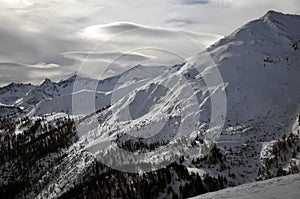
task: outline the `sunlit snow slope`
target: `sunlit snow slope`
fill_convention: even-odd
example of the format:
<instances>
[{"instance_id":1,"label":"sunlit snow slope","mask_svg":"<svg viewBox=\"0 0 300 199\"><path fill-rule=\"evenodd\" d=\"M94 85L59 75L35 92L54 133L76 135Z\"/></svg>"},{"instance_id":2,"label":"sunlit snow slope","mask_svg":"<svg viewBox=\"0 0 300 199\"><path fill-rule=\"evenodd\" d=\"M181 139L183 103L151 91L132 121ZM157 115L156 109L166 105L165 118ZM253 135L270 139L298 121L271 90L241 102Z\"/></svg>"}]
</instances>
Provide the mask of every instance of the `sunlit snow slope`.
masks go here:
<instances>
[{"instance_id":1,"label":"sunlit snow slope","mask_svg":"<svg viewBox=\"0 0 300 199\"><path fill-rule=\"evenodd\" d=\"M256 182L242 185L236 187L230 188L215 192L206 194L192 198L195 199L226 199L224 198L233 199L272 199L280 199L284 198L287 199L291 199L298 198L300 194L300 175L298 174L282 177L272 179L260 182Z\"/></svg>"}]
</instances>

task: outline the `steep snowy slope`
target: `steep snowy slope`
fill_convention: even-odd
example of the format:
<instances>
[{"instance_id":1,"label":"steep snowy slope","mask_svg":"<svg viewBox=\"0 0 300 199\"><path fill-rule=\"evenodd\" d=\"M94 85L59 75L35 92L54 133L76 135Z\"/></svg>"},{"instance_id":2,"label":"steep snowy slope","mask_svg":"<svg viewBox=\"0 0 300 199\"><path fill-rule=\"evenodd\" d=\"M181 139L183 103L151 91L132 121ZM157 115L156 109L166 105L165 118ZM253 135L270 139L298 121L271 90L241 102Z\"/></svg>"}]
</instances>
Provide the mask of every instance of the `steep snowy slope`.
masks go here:
<instances>
[{"instance_id":1,"label":"steep snowy slope","mask_svg":"<svg viewBox=\"0 0 300 199\"><path fill-rule=\"evenodd\" d=\"M297 47L300 43L300 30L299 26L300 20L300 16L286 15L272 11L269 11L266 15L259 19L251 22L247 24L208 49L208 51L212 56L216 63L222 75L224 82L229 82L228 87L226 88L228 100L228 118L234 121L245 121L254 117L267 115L269 112L275 112L279 115L283 115L283 112L287 111L292 114L297 111L297 105L300 101L299 80L295 75L300 73L300 67L299 63L300 51Z\"/></svg>"},{"instance_id":2,"label":"steep snowy slope","mask_svg":"<svg viewBox=\"0 0 300 199\"><path fill-rule=\"evenodd\" d=\"M300 50L296 47L300 41L300 17L293 15L287 15L273 11L269 11L266 15L257 20L250 22L233 33L218 42L207 50L211 55L222 76L223 80L226 84L227 104L226 122L222 133L216 146L222 151L223 156L226 156L226 164L221 164L221 166L211 166L207 167L200 162L196 162L195 166L200 167L207 172L229 176L234 184L238 184L252 181L259 176L264 176L259 179L269 178L278 174L280 166L287 171L291 160L291 154L295 149L298 154L299 141L296 137L295 145L291 148L283 150L284 147L278 147L282 141L285 144L287 140L284 136L286 134L298 134L299 125L298 120L300 97L300 91L298 87L300 80L297 76L300 72L299 58L300 56ZM201 54L191 59L196 65L201 59ZM232 168L221 172L224 168L228 166ZM287 156L285 161L283 156Z\"/></svg>"}]
</instances>

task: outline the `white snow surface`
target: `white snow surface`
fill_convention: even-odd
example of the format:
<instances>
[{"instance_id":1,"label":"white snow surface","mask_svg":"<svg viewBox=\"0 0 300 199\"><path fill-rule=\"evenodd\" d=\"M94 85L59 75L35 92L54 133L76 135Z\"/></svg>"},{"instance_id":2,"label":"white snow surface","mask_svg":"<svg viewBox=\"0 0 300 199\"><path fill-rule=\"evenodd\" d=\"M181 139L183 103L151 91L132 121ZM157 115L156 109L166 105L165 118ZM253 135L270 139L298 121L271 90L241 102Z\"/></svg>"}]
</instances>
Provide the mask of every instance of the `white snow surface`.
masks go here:
<instances>
[{"instance_id":1,"label":"white snow surface","mask_svg":"<svg viewBox=\"0 0 300 199\"><path fill-rule=\"evenodd\" d=\"M294 199L299 198L300 194L300 174L293 174L295 175L290 175L282 177L275 178L268 180L249 183L234 187L228 188L222 190L201 195L190 199L284 199Z\"/></svg>"}]
</instances>

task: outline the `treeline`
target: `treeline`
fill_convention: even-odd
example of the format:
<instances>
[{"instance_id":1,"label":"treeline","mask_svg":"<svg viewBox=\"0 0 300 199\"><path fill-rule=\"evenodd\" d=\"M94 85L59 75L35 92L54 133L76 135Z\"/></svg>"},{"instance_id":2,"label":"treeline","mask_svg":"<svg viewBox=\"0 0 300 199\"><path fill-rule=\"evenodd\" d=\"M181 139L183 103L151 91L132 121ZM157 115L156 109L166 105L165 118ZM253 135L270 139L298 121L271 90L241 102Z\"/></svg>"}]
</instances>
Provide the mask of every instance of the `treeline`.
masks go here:
<instances>
[{"instance_id":1,"label":"treeline","mask_svg":"<svg viewBox=\"0 0 300 199\"><path fill-rule=\"evenodd\" d=\"M146 152L152 151L154 150L169 143L169 141L168 140L164 140L162 139L158 141L152 141L150 143L148 139L147 141L149 142L144 141L146 140L142 138L135 138L129 139L125 138L126 140L127 141L123 141L122 138L125 137L129 137L127 136L118 136L116 142L118 146L118 147L131 152L137 152L135 151Z\"/></svg>"},{"instance_id":2,"label":"treeline","mask_svg":"<svg viewBox=\"0 0 300 199\"><path fill-rule=\"evenodd\" d=\"M292 133L291 132L288 136L284 135L281 139L279 139L273 144L271 149L270 151L272 155L271 157L266 158L262 159L263 165L259 170L257 175L257 179L255 180L263 180L286 175L290 174L294 174L299 172L299 168L297 166L295 161L291 160L288 165L285 166L288 168L284 169L283 167L287 160L291 158L297 158L297 156L300 152L300 142L299 135Z\"/></svg>"},{"instance_id":3,"label":"treeline","mask_svg":"<svg viewBox=\"0 0 300 199\"><path fill-rule=\"evenodd\" d=\"M191 197L208 192L222 189L226 187L227 182L225 178L220 176L216 178L205 174L202 179L198 173L190 173L185 166L175 162L164 168L156 171L139 174L122 172L120 171L108 168L100 163L96 161L89 174L81 178L77 185L74 184L74 188L61 196L61 198L129 198L133 199L138 198L149 199L158 198L159 196L163 196L163 198L186 198Z\"/></svg>"},{"instance_id":4,"label":"treeline","mask_svg":"<svg viewBox=\"0 0 300 199\"><path fill-rule=\"evenodd\" d=\"M92 113L86 115L81 118L77 121L77 124L79 124L88 119L89 118L93 117L91 116L95 116L95 115L103 112L111 107L111 104L109 104L99 109Z\"/></svg>"},{"instance_id":5,"label":"treeline","mask_svg":"<svg viewBox=\"0 0 300 199\"><path fill-rule=\"evenodd\" d=\"M205 166L209 168L218 165L219 167L219 171L223 171L226 169L230 169L230 166L227 165L226 156L222 154L220 150L217 146L218 145L214 145L211 150L209 154L208 153L205 157L201 157L192 159L192 164L196 166L198 168L204 167Z\"/></svg>"},{"instance_id":6,"label":"treeline","mask_svg":"<svg viewBox=\"0 0 300 199\"><path fill-rule=\"evenodd\" d=\"M60 118L53 121L49 122L44 117L36 119L31 119L27 117L13 121L8 121L2 118L1 121L3 121L1 128L2 132L0 135L0 165L1 173L6 175L1 178L5 181L0 184L0 192L1 198L14 198L17 194L26 190L30 191L30 189L42 175L47 172L49 166L57 161L63 153L61 153L61 149L66 148L76 141L77 137L76 138L75 124L74 120L69 118ZM42 159L48 157L48 163L43 162ZM57 153L52 160L50 157L52 153Z\"/></svg>"},{"instance_id":7,"label":"treeline","mask_svg":"<svg viewBox=\"0 0 300 199\"><path fill-rule=\"evenodd\" d=\"M1 142L0 149L0 162L7 161L20 157L23 157L27 158L33 154L40 156L44 154L56 151L60 148L64 148L72 143L71 142L70 138L76 136L75 128L73 120L69 118L65 118L56 120L54 124L47 124L46 129L44 124L47 123L41 119L33 121L27 118L21 120L23 126L24 124L30 127L20 132L15 133L16 128L16 124L11 124L8 130L1 134L0 137Z\"/></svg>"}]
</instances>

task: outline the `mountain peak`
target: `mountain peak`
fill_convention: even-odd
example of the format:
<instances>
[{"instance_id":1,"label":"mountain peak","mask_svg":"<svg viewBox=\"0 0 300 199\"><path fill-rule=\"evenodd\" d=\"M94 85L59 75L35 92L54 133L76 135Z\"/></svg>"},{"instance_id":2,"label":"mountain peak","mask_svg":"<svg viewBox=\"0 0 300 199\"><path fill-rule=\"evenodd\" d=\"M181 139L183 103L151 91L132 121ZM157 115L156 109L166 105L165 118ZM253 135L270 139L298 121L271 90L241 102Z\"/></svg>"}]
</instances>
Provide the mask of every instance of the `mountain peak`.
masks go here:
<instances>
[{"instance_id":1,"label":"mountain peak","mask_svg":"<svg viewBox=\"0 0 300 199\"><path fill-rule=\"evenodd\" d=\"M272 10L269 10L267 13L258 19L249 22L236 30L231 34L218 41L206 50L211 51L222 45L230 45L230 42L242 41L250 43L252 44L249 46L254 46L255 43L259 43L262 41L268 41L282 45L282 44L287 43L288 46L291 43L296 42L300 40L300 28L299 30L300 15L286 14ZM280 35L280 37L277 36Z\"/></svg>"},{"instance_id":2,"label":"mountain peak","mask_svg":"<svg viewBox=\"0 0 300 199\"><path fill-rule=\"evenodd\" d=\"M275 22L279 22L277 21L289 15L285 14L283 14L283 13L272 10L270 10L261 18L264 22L268 21L273 23Z\"/></svg>"},{"instance_id":3,"label":"mountain peak","mask_svg":"<svg viewBox=\"0 0 300 199\"><path fill-rule=\"evenodd\" d=\"M299 15L287 14L280 12L275 11L273 10L269 10L261 19L264 21L278 22L283 20L287 21L285 20L299 20L300 16Z\"/></svg>"},{"instance_id":4,"label":"mountain peak","mask_svg":"<svg viewBox=\"0 0 300 199\"><path fill-rule=\"evenodd\" d=\"M299 15L287 14L270 10L260 19L263 23L267 24L272 27L276 28L277 30L278 31L284 34L289 36L289 38L291 38L296 41L299 40L300 30L299 32L300 29L298 28L300 20L300 16Z\"/></svg>"},{"instance_id":5,"label":"mountain peak","mask_svg":"<svg viewBox=\"0 0 300 199\"><path fill-rule=\"evenodd\" d=\"M268 12L264 15L267 16L279 16L286 15L282 13L277 11L272 10L268 10L270 11L266 11Z\"/></svg>"},{"instance_id":6,"label":"mountain peak","mask_svg":"<svg viewBox=\"0 0 300 199\"><path fill-rule=\"evenodd\" d=\"M46 86L53 83L50 79L46 78L40 85L41 86Z\"/></svg>"},{"instance_id":7,"label":"mountain peak","mask_svg":"<svg viewBox=\"0 0 300 199\"><path fill-rule=\"evenodd\" d=\"M75 81L77 77L80 77L76 74L74 74L65 80L60 80L63 81L67 81L74 82Z\"/></svg>"}]
</instances>

